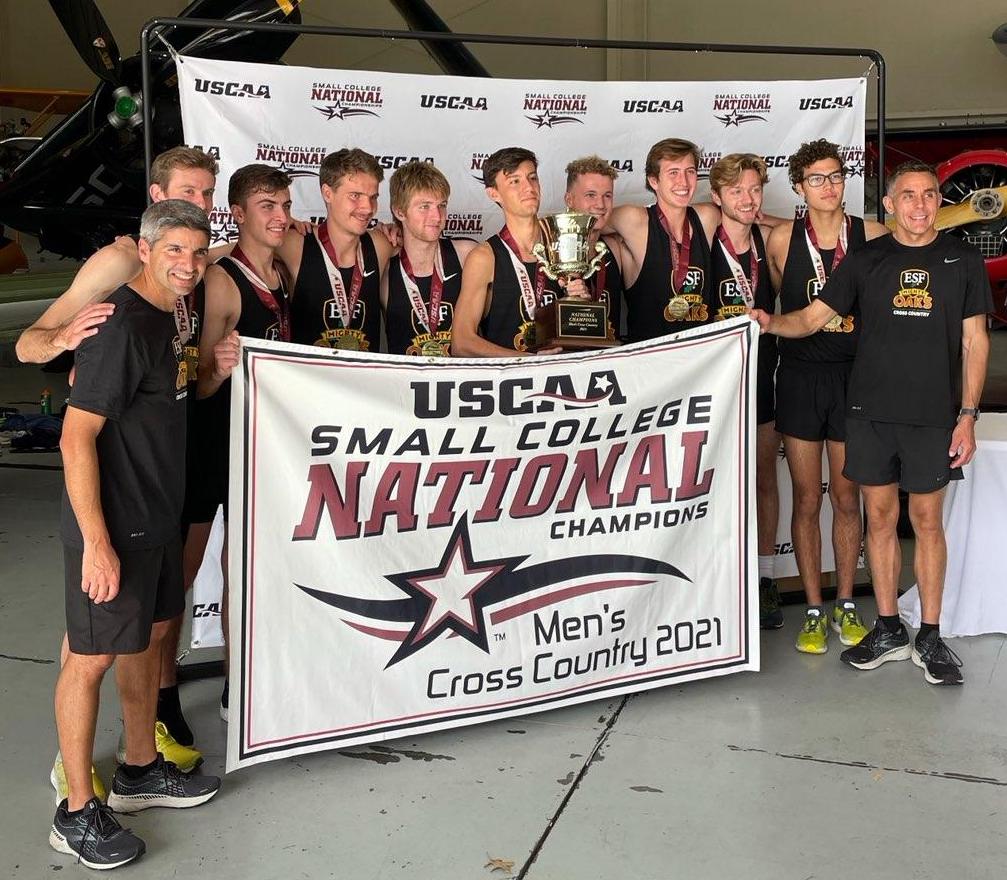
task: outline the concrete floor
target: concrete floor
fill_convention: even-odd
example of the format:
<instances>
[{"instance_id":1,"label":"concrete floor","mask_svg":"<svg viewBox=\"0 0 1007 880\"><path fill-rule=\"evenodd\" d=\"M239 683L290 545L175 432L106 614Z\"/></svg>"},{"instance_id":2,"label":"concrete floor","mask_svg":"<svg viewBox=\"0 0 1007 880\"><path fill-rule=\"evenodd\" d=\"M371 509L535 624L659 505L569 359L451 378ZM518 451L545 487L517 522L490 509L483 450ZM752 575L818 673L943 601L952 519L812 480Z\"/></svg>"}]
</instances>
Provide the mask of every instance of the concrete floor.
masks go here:
<instances>
[{"instance_id":1,"label":"concrete floor","mask_svg":"<svg viewBox=\"0 0 1007 880\"><path fill-rule=\"evenodd\" d=\"M1007 663L1002 636L954 640L968 678L964 689L932 689L910 663L890 664L872 673L857 673L839 663L836 639L822 658L797 654L791 646L803 609L790 606L785 630L763 634L763 670L396 742L274 762L229 776L216 800L194 811L153 810L126 821L147 842L148 855L124 871L134 878L209 877L219 880L271 878L528 878L534 880L629 878L865 878L875 880L1003 878L1007 870L1004 817L1007 812ZM46 844L54 800L47 779L55 747L51 705L62 629L62 563L57 528L61 478L57 456L2 455L0 461L0 751L4 760L5 795L0 806L0 878L41 878L63 869L87 873ZM182 699L211 773L222 772L225 730L217 715L220 680L183 684ZM59 382L32 369L0 368L0 402L34 399L45 384L62 400ZM96 766L108 781L119 725L112 679L105 686L96 744ZM492 858L514 863L512 873L492 870Z\"/></svg>"}]
</instances>

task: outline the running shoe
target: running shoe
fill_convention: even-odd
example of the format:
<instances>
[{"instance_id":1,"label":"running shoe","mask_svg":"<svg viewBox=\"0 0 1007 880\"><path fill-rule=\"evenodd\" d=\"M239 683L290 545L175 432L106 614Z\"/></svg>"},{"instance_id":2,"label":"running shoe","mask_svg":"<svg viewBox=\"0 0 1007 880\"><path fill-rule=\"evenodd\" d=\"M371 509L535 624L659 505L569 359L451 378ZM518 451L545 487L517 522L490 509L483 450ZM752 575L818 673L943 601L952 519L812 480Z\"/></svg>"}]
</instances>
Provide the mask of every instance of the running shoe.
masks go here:
<instances>
[{"instance_id":1,"label":"running shoe","mask_svg":"<svg viewBox=\"0 0 1007 880\"><path fill-rule=\"evenodd\" d=\"M934 685L963 685L962 662L959 656L948 647L937 631L931 631L923 639L917 638L912 651L912 660L916 665L924 670L924 677L927 682Z\"/></svg>"},{"instance_id":2,"label":"running shoe","mask_svg":"<svg viewBox=\"0 0 1007 880\"><path fill-rule=\"evenodd\" d=\"M823 654L827 652L828 627L822 609L808 609L803 625L797 636L795 647L799 652L813 654Z\"/></svg>"},{"instance_id":3,"label":"running shoe","mask_svg":"<svg viewBox=\"0 0 1007 880\"><path fill-rule=\"evenodd\" d=\"M900 624L900 629L892 634L879 619L871 631L867 633L858 645L849 648L842 652L840 658L843 662L862 670L874 669L887 662L909 659L911 652L909 635L904 625Z\"/></svg>"},{"instance_id":4,"label":"running shoe","mask_svg":"<svg viewBox=\"0 0 1007 880\"><path fill-rule=\"evenodd\" d=\"M770 578L760 577L759 596L760 629L778 629L783 627L784 623L783 611L780 605L780 596L776 582Z\"/></svg>"},{"instance_id":5,"label":"running shoe","mask_svg":"<svg viewBox=\"0 0 1007 880\"><path fill-rule=\"evenodd\" d=\"M846 646L855 646L867 635L868 631L858 613L855 604L847 599L833 609L831 624L833 630L839 634L841 643Z\"/></svg>"},{"instance_id":6,"label":"running shoe","mask_svg":"<svg viewBox=\"0 0 1007 880\"><path fill-rule=\"evenodd\" d=\"M56 803L58 804L68 797L69 791L65 770L61 753L57 753L50 775L50 781L56 792ZM91 769L92 777L92 784L95 797L103 803L107 798L107 793L102 781L93 764Z\"/></svg>"},{"instance_id":7,"label":"running shoe","mask_svg":"<svg viewBox=\"0 0 1007 880\"><path fill-rule=\"evenodd\" d=\"M175 764L181 773L189 773L196 769L203 761L203 756L199 750L181 745L174 739L163 722L157 721L155 725L155 745L156 751L163 755L165 760ZM125 735L124 730L120 735L116 753L116 760L121 764L126 762L126 752Z\"/></svg>"},{"instance_id":8,"label":"running shoe","mask_svg":"<svg viewBox=\"0 0 1007 880\"><path fill-rule=\"evenodd\" d=\"M145 853L145 843L118 823L111 810L96 798L91 798L81 811L74 813L68 812L66 799L62 800L58 805L49 836L49 843L56 851L76 856L79 862L92 869L105 870L115 868L135 860Z\"/></svg>"},{"instance_id":9,"label":"running shoe","mask_svg":"<svg viewBox=\"0 0 1007 880\"><path fill-rule=\"evenodd\" d=\"M153 766L139 778L133 779L126 774L122 766L117 769L112 781L108 804L115 811L121 813L131 813L154 807L187 808L200 805L214 797L220 786L220 778L195 774L183 774L172 763L167 761L159 754Z\"/></svg>"}]
</instances>

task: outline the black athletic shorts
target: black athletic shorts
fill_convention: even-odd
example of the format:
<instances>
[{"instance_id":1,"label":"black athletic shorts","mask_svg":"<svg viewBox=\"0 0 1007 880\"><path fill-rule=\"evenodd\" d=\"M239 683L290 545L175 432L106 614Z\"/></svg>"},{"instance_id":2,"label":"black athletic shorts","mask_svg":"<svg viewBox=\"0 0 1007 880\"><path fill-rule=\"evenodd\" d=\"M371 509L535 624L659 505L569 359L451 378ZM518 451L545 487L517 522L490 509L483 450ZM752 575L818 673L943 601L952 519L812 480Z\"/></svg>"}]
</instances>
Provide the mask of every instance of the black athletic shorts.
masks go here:
<instances>
[{"instance_id":1,"label":"black athletic shorts","mask_svg":"<svg viewBox=\"0 0 1007 880\"><path fill-rule=\"evenodd\" d=\"M219 502L215 499L215 488L211 482L212 464L207 445L207 431L204 401L198 401L191 412L187 428L186 463L186 482L182 518L182 527L183 539L190 524L212 522Z\"/></svg>"},{"instance_id":2,"label":"black athletic shorts","mask_svg":"<svg viewBox=\"0 0 1007 880\"><path fill-rule=\"evenodd\" d=\"M776 393L775 389L778 355L775 337L766 334L760 339L757 366L756 411L758 425L772 423L776 417Z\"/></svg>"},{"instance_id":3,"label":"black athletic shorts","mask_svg":"<svg viewBox=\"0 0 1007 880\"><path fill-rule=\"evenodd\" d=\"M182 546L180 538L154 549L134 550L119 553L120 569L120 586L117 596L112 601L96 604L81 589L82 548L64 545L66 626L70 649L77 654L132 654L144 651L149 645L152 624L157 621L168 620L182 613L185 607L182 566Z\"/></svg>"},{"instance_id":4,"label":"black athletic shorts","mask_svg":"<svg viewBox=\"0 0 1007 880\"><path fill-rule=\"evenodd\" d=\"M885 485L897 482L904 491L916 494L923 494L941 489L951 480L961 480L963 476L961 468L951 468L948 452L953 429L936 427L880 422L851 418L846 421L847 435L844 474L851 481L867 486Z\"/></svg>"},{"instance_id":5,"label":"black athletic shorts","mask_svg":"<svg viewBox=\"0 0 1007 880\"><path fill-rule=\"evenodd\" d=\"M813 441L829 440L843 442L846 438L846 395L852 364L828 364L781 359L776 381L776 428L781 434L802 440Z\"/></svg>"}]
</instances>

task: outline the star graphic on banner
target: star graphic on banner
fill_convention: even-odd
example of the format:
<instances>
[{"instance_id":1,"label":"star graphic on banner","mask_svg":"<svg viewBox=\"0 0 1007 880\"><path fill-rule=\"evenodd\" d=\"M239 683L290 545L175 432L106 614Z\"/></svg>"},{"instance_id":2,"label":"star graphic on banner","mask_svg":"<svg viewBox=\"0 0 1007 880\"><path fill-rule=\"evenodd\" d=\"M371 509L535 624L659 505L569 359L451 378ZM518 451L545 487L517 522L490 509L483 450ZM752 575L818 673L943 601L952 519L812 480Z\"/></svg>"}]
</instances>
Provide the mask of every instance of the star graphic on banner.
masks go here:
<instances>
[{"instance_id":1,"label":"star graphic on banner","mask_svg":"<svg viewBox=\"0 0 1007 880\"><path fill-rule=\"evenodd\" d=\"M322 106L315 105L315 108L330 120L337 118L341 120L353 116L368 115L377 116L378 114L371 110L360 108L351 108L343 107L339 101L333 104Z\"/></svg>"},{"instance_id":2,"label":"star graphic on banner","mask_svg":"<svg viewBox=\"0 0 1007 880\"><path fill-rule=\"evenodd\" d=\"M607 394L613 383L606 375L594 376L591 388L588 393L590 395L590 390L595 390L599 391L603 394Z\"/></svg>"},{"instance_id":3,"label":"star graphic on banner","mask_svg":"<svg viewBox=\"0 0 1007 880\"><path fill-rule=\"evenodd\" d=\"M386 577L412 599L417 607L412 628L391 662L396 661L418 650L446 631L453 631L484 651L489 652L484 613L485 606L492 603L485 588L496 581L501 574L509 573L527 557L519 557L474 561L466 517L462 517L448 541L439 563L430 569L397 573Z\"/></svg>"},{"instance_id":4,"label":"star graphic on banner","mask_svg":"<svg viewBox=\"0 0 1007 880\"><path fill-rule=\"evenodd\" d=\"M560 124L577 122L583 125L583 121L577 117L552 114L548 109L544 113L533 116L526 116L527 119L535 124L537 128L550 127Z\"/></svg>"},{"instance_id":5,"label":"star graphic on banner","mask_svg":"<svg viewBox=\"0 0 1007 880\"><path fill-rule=\"evenodd\" d=\"M727 127L734 126L739 128L741 123L753 121L765 121L765 117L757 114L747 114L741 113L738 109L734 109L722 116L715 116L715 118L722 122Z\"/></svg>"}]
</instances>

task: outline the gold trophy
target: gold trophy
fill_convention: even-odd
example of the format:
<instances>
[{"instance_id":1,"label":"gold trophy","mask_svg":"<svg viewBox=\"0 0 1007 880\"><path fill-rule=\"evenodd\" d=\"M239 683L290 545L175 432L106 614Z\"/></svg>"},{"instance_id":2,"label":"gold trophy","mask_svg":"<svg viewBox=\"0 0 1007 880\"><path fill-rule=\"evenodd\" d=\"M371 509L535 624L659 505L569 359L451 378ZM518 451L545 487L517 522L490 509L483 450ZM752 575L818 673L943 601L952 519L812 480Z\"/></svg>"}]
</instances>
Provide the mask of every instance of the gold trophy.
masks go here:
<instances>
[{"instance_id":1,"label":"gold trophy","mask_svg":"<svg viewBox=\"0 0 1007 880\"><path fill-rule=\"evenodd\" d=\"M589 238L596 219L592 214L567 212L546 216L539 220L543 240L533 247L533 253L542 265L546 275L553 280L579 278L585 281L599 269L608 252L607 246L599 240L591 249ZM561 298L535 310L535 343L531 350L560 347L568 350L602 348L619 344L609 336L608 304L604 302Z\"/></svg>"}]
</instances>

